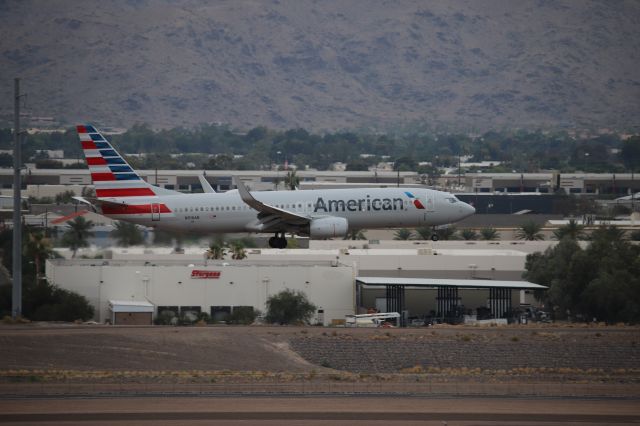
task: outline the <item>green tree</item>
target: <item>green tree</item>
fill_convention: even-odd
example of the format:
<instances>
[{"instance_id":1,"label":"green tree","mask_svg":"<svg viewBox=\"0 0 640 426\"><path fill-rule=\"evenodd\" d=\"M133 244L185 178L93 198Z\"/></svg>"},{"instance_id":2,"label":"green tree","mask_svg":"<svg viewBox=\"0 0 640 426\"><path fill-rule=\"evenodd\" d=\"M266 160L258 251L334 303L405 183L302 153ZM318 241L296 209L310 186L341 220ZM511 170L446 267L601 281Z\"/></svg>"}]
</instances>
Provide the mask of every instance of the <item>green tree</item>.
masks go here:
<instances>
[{"instance_id":1,"label":"green tree","mask_svg":"<svg viewBox=\"0 0 640 426\"><path fill-rule=\"evenodd\" d=\"M226 249L223 243L215 241L210 243L210 245L206 253L207 259L213 259L217 260L224 259L226 253Z\"/></svg>"},{"instance_id":2,"label":"green tree","mask_svg":"<svg viewBox=\"0 0 640 426\"><path fill-rule=\"evenodd\" d=\"M37 321L65 321L69 322L77 320L86 320L91 319L94 315L94 308L85 297L74 292L59 288L50 284L46 280L42 280L26 289L25 294L24 312L28 318Z\"/></svg>"},{"instance_id":3,"label":"green tree","mask_svg":"<svg viewBox=\"0 0 640 426\"><path fill-rule=\"evenodd\" d=\"M204 168L210 170L233 170L233 157L229 155L225 154L219 154L214 157L210 159L207 163L204 164Z\"/></svg>"},{"instance_id":4,"label":"green tree","mask_svg":"<svg viewBox=\"0 0 640 426\"><path fill-rule=\"evenodd\" d=\"M408 156L404 156L396 159L394 163L394 171L415 171L417 168L417 163L413 158Z\"/></svg>"},{"instance_id":5,"label":"green tree","mask_svg":"<svg viewBox=\"0 0 640 426\"><path fill-rule=\"evenodd\" d=\"M356 158L349 161L346 166L346 171L367 171L370 165L368 161L362 158Z\"/></svg>"},{"instance_id":6,"label":"green tree","mask_svg":"<svg viewBox=\"0 0 640 426\"><path fill-rule=\"evenodd\" d=\"M72 221L68 222L69 229L62 235L62 244L72 250L72 256L74 259L79 248L88 246L88 238L94 235L91 229L95 224L90 220L87 220L83 217L79 216Z\"/></svg>"},{"instance_id":7,"label":"green tree","mask_svg":"<svg viewBox=\"0 0 640 426\"><path fill-rule=\"evenodd\" d=\"M521 240L533 241L540 240L544 240L544 236L541 231L542 226L531 220L521 225L519 229L517 229L515 235L516 239Z\"/></svg>"},{"instance_id":8,"label":"green tree","mask_svg":"<svg viewBox=\"0 0 640 426\"><path fill-rule=\"evenodd\" d=\"M295 190L298 188L299 184L299 178L297 175L295 170L290 170L285 177L284 182L286 187L290 190Z\"/></svg>"},{"instance_id":9,"label":"green tree","mask_svg":"<svg viewBox=\"0 0 640 426\"><path fill-rule=\"evenodd\" d=\"M635 323L640 322L640 248L623 239L619 230L614 227L601 227L592 233L592 240L586 249L581 249L576 240L568 237L563 238L556 246L548 249L543 253L535 253L527 256L525 277L529 280L549 287L548 291L542 296L546 303L554 309L556 316L561 318L567 315L585 320L596 318L601 321L614 322L622 321Z\"/></svg>"},{"instance_id":10,"label":"green tree","mask_svg":"<svg viewBox=\"0 0 640 426\"><path fill-rule=\"evenodd\" d=\"M491 241L499 239L500 236L498 231L494 228L490 227L485 227L480 229L480 239L484 240Z\"/></svg>"},{"instance_id":11,"label":"green tree","mask_svg":"<svg viewBox=\"0 0 640 426\"><path fill-rule=\"evenodd\" d=\"M136 224L128 222L120 221L116 221L114 225L114 229L111 233L111 236L116 239L119 246L125 247L137 245L144 243L144 237L142 232Z\"/></svg>"},{"instance_id":12,"label":"green tree","mask_svg":"<svg viewBox=\"0 0 640 426\"><path fill-rule=\"evenodd\" d=\"M584 226L577 223L575 220L571 219L568 224L561 226L556 230L553 231L553 238L560 240L566 237L576 240L581 240L585 239Z\"/></svg>"},{"instance_id":13,"label":"green tree","mask_svg":"<svg viewBox=\"0 0 640 426\"><path fill-rule=\"evenodd\" d=\"M404 228L402 228L395 231L393 240L410 240L413 234L411 230Z\"/></svg>"},{"instance_id":14,"label":"green tree","mask_svg":"<svg viewBox=\"0 0 640 426\"><path fill-rule=\"evenodd\" d=\"M231 242L232 259L237 260L241 260L246 258L247 257L247 253L242 242L238 241Z\"/></svg>"},{"instance_id":15,"label":"green tree","mask_svg":"<svg viewBox=\"0 0 640 426\"><path fill-rule=\"evenodd\" d=\"M590 239L601 244L612 244L623 241L626 235L624 230L619 228L614 225L602 225L593 231Z\"/></svg>"},{"instance_id":16,"label":"green tree","mask_svg":"<svg viewBox=\"0 0 640 426\"><path fill-rule=\"evenodd\" d=\"M623 162L628 170L635 171L640 170L640 136L635 136L630 138L629 138L622 143L622 147L620 153L620 158Z\"/></svg>"},{"instance_id":17,"label":"green tree","mask_svg":"<svg viewBox=\"0 0 640 426\"><path fill-rule=\"evenodd\" d=\"M348 233L343 237L343 240L366 240L367 238L363 230L349 229Z\"/></svg>"},{"instance_id":18,"label":"green tree","mask_svg":"<svg viewBox=\"0 0 640 426\"><path fill-rule=\"evenodd\" d=\"M74 191L70 190L67 190L62 193L58 194L55 196L55 200L56 204L67 204L72 202L75 195Z\"/></svg>"},{"instance_id":19,"label":"green tree","mask_svg":"<svg viewBox=\"0 0 640 426\"><path fill-rule=\"evenodd\" d=\"M58 288L50 284L45 280L23 280L23 314L25 317L35 321L64 321L87 320L92 318L94 314L94 308L86 298L74 292ZM11 311L11 285L0 286L0 312L8 315Z\"/></svg>"},{"instance_id":20,"label":"green tree","mask_svg":"<svg viewBox=\"0 0 640 426\"><path fill-rule=\"evenodd\" d=\"M277 294L269 297L266 303L267 310L266 321L270 323L287 324L294 324L303 322L308 323L316 309L316 306L309 302L305 293L298 290L285 289Z\"/></svg>"},{"instance_id":21,"label":"green tree","mask_svg":"<svg viewBox=\"0 0 640 426\"><path fill-rule=\"evenodd\" d=\"M252 306L234 306L233 310L227 321L227 323L233 324L248 325L252 324L255 320L258 315L259 315L259 311L255 310Z\"/></svg>"},{"instance_id":22,"label":"green tree","mask_svg":"<svg viewBox=\"0 0 640 426\"><path fill-rule=\"evenodd\" d=\"M281 182L282 184L282 179L279 177L277 177L273 179L274 190L276 190L277 191L280 184Z\"/></svg>"},{"instance_id":23,"label":"green tree","mask_svg":"<svg viewBox=\"0 0 640 426\"><path fill-rule=\"evenodd\" d=\"M23 245L23 254L28 259L32 259L35 266L36 280L40 278L41 274L40 272L45 260L54 254L53 247L50 239L45 237L44 232L29 232L27 239Z\"/></svg>"}]
</instances>

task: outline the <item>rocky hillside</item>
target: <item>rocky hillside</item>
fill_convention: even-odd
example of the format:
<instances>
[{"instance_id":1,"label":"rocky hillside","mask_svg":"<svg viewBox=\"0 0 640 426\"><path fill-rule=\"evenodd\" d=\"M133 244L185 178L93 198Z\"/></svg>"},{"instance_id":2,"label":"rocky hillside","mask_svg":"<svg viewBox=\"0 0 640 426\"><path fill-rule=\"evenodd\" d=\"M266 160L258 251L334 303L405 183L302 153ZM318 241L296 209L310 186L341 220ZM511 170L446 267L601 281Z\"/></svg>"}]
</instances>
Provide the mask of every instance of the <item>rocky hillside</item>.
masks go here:
<instances>
[{"instance_id":1,"label":"rocky hillside","mask_svg":"<svg viewBox=\"0 0 640 426\"><path fill-rule=\"evenodd\" d=\"M12 119L13 77L22 76L29 110L35 116L50 116L65 122L90 121L110 126L125 126L144 121L155 127L190 126L205 122L225 122L245 130L261 124L276 128L304 127L315 130L388 128L419 123L459 130L511 127L586 127L629 128L637 125L640 112L640 1L550 0L512 2L500 0L443 2L367 0L290 0L192 1L174 0L84 1L4 1L0 2L0 115Z\"/></svg>"}]
</instances>

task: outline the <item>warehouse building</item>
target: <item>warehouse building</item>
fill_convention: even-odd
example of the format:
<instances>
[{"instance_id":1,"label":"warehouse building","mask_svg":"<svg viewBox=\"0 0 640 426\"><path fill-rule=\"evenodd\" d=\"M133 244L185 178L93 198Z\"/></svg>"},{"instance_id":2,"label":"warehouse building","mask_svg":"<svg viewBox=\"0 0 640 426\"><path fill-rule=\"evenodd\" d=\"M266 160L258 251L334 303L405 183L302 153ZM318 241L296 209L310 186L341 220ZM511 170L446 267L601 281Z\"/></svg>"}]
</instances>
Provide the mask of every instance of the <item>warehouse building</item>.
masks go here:
<instances>
[{"instance_id":1,"label":"warehouse building","mask_svg":"<svg viewBox=\"0 0 640 426\"><path fill-rule=\"evenodd\" d=\"M152 305L155 317L169 310L177 315L207 313L213 318L223 320L237 309L264 310L269 297L285 289L301 290L318 309L311 322L326 325L341 323L346 315L393 309L404 311L404 319L436 316L443 319L456 309L470 315L488 309L494 317L505 317L509 311L519 306L534 303L532 289L541 287L521 281L527 252L480 243L476 248L460 247L460 243L434 245L427 243L411 246L376 249L348 246L348 241L313 242L318 248L281 250L275 249L251 250L247 259L239 261L208 261L203 258L201 249L181 254L129 249L110 253L107 259L53 259L47 261L46 271L48 280L53 284L83 294L96 308L96 321L103 322L114 317L113 305L126 309L125 300L136 306ZM346 246L341 248L321 248L323 244L327 246L338 244ZM493 288L510 289L497 294ZM440 283L424 282L425 279L440 280ZM456 289L444 291L444 287L453 285Z\"/></svg>"}]
</instances>

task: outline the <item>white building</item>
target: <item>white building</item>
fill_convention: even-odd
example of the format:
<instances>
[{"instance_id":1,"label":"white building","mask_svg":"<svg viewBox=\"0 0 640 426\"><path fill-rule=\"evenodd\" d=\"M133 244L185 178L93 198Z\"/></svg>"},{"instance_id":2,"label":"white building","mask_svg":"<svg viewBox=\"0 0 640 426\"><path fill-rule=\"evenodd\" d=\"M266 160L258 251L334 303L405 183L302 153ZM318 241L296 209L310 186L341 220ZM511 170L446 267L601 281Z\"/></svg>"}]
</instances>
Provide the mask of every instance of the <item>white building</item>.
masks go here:
<instances>
[{"instance_id":1,"label":"white building","mask_svg":"<svg viewBox=\"0 0 640 426\"><path fill-rule=\"evenodd\" d=\"M415 279L462 280L460 294L447 296L452 302L473 309L488 306L492 297L489 288L462 290L475 280L520 281L528 250L526 245L491 242L476 242L471 245L461 242L384 242L383 247L374 249L379 244L363 241L313 241L313 249L250 249L247 258L241 261L206 261L203 257L204 248L187 249L185 254L170 253L170 249L150 249L138 248L118 249L105 253L110 259L88 260L48 260L46 267L47 279L53 284L82 294L97 308L96 320L103 322L112 316L108 306L110 300L152 303L157 315L164 310L205 312L216 318L219 313L229 313L236 307L250 307L264 312L267 298L287 288L303 291L318 309L312 321L327 325L344 319L345 315L365 312L372 307L383 311L388 298L385 288L366 288L356 297L356 277L389 277L410 282ZM407 284L406 302L403 306L408 317L421 317L438 308L438 287L414 288ZM509 291L509 308L534 302L531 291ZM535 250L543 250L550 242L534 242Z\"/></svg>"},{"instance_id":2,"label":"white building","mask_svg":"<svg viewBox=\"0 0 640 426\"><path fill-rule=\"evenodd\" d=\"M299 290L305 293L309 299L318 309L312 323L320 322L327 325L334 319L344 319L346 315L354 312L354 271L352 266L323 261L313 262L251 262L239 261L219 262L204 262L201 256L198 263L188 263L190 259L164 260L154 261L150 256L148 261L118 259L114 260L54 259L47 261L46 272L49 282L62 288L74 291L86 297L96 308L96 320L101 323L112 317L109 307L109 301L149 302L156 307L156 314L165 310L206 312L215 317L218 312L230 312L235 307L251 307L264 312L267 298L285 289Z\"/></svg>"}]
</instances>

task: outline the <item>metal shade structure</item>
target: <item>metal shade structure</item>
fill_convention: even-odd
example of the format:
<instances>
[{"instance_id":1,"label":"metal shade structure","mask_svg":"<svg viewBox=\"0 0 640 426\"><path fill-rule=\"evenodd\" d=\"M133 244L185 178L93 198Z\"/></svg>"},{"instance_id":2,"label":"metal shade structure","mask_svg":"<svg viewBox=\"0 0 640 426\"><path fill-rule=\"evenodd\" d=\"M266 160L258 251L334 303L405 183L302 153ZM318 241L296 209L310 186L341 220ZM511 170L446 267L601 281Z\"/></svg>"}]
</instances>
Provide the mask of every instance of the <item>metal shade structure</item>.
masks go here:
<instances>
[{"instance_id":1,"label":"metal shade structure","mask_svg":"<svg viewBox=\"0 0 640 426\"><path fill-rule=\"evenodd\" d=\"M525 281L500 281L476 279L443 279L421 278L373 277L357 276L356 281L356 304L361 305L363 288L378 287L384 287L386 291L386 306L387 312L403 312L405 308L405 289L437 289L437 296L438 316L443 317L447 316L457 308L460 299L458 291L462 289L488 289L492 316L496 318L501 318L512 309L511 296L512 290L547 290L545 286ZM406 326L405 318L401 318L401 326Z\"/></svg>"},{"instance_id":2,"label":"metal shade structure","mask_svg":"<svg viewBox=\"0 0 640 426\"><path fill-rule=\"evenodd\" d=\"M406 287L425 288L429 288L450 287L472 289L488 289L493 288L525 290L544 290L548 287L525 281L504 281L476 279L440 279L418 278L373 277L365 277L357 276L355 282L359 285L370 286L403 285Z\"/></svg>"}]
</instances>

